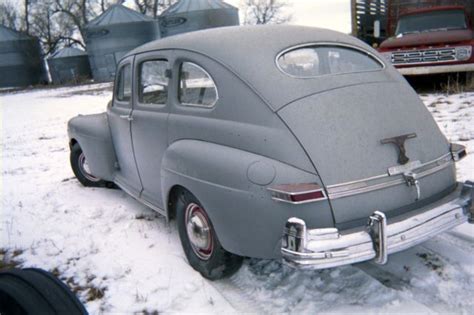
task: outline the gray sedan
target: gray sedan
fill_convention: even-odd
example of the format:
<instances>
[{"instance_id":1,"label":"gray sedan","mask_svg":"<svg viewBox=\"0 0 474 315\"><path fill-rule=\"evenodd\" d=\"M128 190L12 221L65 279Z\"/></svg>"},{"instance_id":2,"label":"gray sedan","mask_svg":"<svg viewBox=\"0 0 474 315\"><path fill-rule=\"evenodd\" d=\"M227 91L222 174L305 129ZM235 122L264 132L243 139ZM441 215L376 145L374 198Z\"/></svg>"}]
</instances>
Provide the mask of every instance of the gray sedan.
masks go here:
<instances>
[{"instance_id":1,"label":"gray sedan","mask_svg":"<svg viewBox=\"0 0 474 315\"><path fill-rule=\"evenodd\" d=\"M385 264L389 254L411 247L435 235L465 222L473 222L473 182L456 182L455 163L466 155L465 147L448 142L417 95L400 74L373 49L353 37L327 30L294 26L259 26L255 27L233 27L202 31L166 38L144 45L129 53L118 64L113 99L103 114L74 117L68 124L72 168L79 181L86 186L118 186L139 201L165 216L176 220L183 248L190 264L206 278L215 279L227 276L238 270L244 256L280 260L294 267L320 269L370 260Z\"/></svg>"}]
</instances>

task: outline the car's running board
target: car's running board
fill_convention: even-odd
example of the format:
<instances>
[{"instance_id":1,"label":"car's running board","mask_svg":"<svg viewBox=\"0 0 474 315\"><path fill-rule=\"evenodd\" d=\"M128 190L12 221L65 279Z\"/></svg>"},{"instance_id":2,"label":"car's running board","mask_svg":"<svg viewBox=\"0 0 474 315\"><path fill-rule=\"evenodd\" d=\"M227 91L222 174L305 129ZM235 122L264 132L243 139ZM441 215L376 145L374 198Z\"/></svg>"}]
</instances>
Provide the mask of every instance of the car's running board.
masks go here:
<instances>
[{"instance_id":1,"label":"car's running board","mask_svg":"<svg viewBox=\"0 0 474 315\"><path fill-rule=\"evenodd\" d=\"M114 181L115 184L122 190L139 202L157 212L161 215L162 215L168 219L168 217L166 211L158 207L134 194L128 189L125 187L126 186L121 184L117 181Z\"/></svg>"}]
</instances>

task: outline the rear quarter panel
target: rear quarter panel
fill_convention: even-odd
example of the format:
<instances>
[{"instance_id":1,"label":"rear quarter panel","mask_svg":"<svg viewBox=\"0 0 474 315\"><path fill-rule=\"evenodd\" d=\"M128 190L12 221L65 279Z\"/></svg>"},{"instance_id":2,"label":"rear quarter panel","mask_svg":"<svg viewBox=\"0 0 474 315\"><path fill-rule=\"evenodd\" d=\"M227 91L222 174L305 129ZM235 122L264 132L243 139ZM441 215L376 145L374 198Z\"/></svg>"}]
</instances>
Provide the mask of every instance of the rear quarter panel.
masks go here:
<instances>
[{"instance_id":1,"label":"rear quarter panel","mask_svg":"<svg viewBox=\"0 0 474 315\"><path fill-rule=\"evenodd\" d=\"M319 182L316 175L266 157L226 146L197 140L182 140L174 143L169 147L163 160L161 175L163 191L167 193L176 185L184 187L193 193L200 201L211 219L219 240L225 249L238 255L262 258L279 258L280 244L283 229L288 218L296 216L306 221L309 227L322 228L335 226L329 204L326 200L306 204L294 205L272 200L267 187L274 183Z\"/></svg>"}]
</instances>

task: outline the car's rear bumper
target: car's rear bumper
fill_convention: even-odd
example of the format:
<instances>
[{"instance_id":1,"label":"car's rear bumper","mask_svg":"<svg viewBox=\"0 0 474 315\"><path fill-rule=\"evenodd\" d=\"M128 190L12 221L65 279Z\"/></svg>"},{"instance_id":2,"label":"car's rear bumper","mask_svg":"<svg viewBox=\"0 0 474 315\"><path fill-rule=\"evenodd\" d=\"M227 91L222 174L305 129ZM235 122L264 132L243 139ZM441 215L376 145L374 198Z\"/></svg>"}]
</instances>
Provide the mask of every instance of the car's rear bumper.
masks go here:
<instances>
[{"instance_id":1,"label":"car's rear bumper","mask_svg":"<svg viewBox=\"0 0 474 315\"><path fill-rule=\"evenodd\" d=\"M297 218L291 218L287 221L282 242L281 252L284 262L294 267L316 269L322 269L371 260L384 264L387 260L387 255L406 249L425 241L438 234L466 222L474 223L474 182L468 182L460 183L455 191L440 201L409 213L389 219L382 213L377 211L369 217L367 226L357 229L346 231L339 231L335 228L321 229L307 229L304 221Z\"/></svg>"},{"instance_id":2,"label":"car's rear bumper","mask_svg":"<svg viewBox=\"0 0 474 315\"><path fill-rule=\"evenodd\" d=\"M446 65L417 66L396 68L400 73L404 75L425 75L436 74L447 73L466 72L470 72L474 71L474 63L468 64Z\"/></svg>"}]
</instances>

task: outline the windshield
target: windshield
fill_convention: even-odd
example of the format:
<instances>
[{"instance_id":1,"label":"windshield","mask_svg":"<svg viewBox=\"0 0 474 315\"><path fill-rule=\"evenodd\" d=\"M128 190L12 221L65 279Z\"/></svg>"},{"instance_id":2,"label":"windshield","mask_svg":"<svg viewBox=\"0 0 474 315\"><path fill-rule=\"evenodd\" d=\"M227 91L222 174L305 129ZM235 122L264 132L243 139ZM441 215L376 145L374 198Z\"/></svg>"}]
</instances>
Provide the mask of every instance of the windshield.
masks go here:
<instances>
[{"instance_id":1,"label":"windshield","mask_svg":"<svg viewBox=\"0 0 474 315\"><path fill-rule=\"evenodd\" d=\"M396 35L400 35L414 33L448 30L459 29L466 29L467 25L464 10L445 10L441 11L429 12L404 16L400 18L397 26Z\"/></svg>"}]
</instances>

